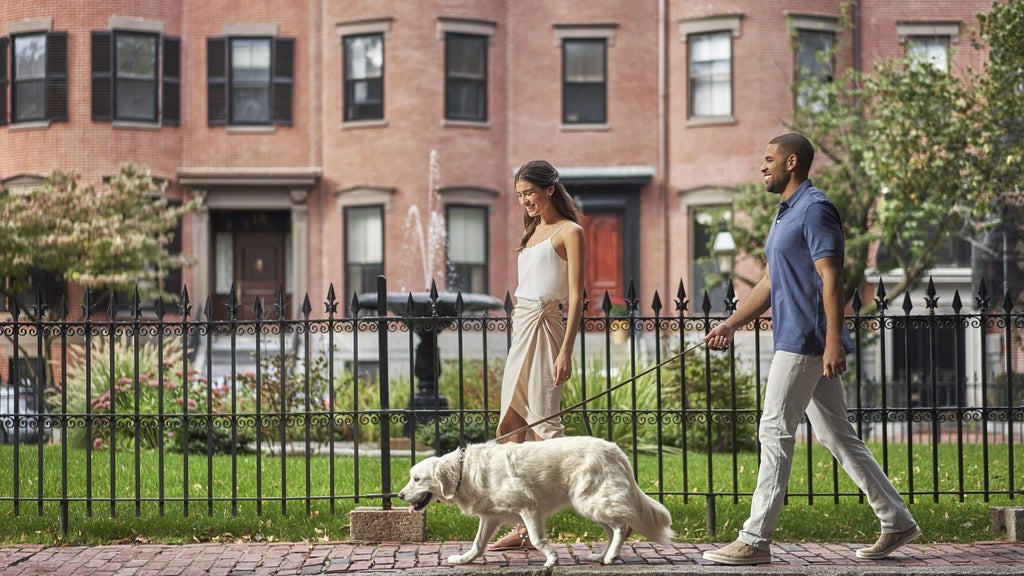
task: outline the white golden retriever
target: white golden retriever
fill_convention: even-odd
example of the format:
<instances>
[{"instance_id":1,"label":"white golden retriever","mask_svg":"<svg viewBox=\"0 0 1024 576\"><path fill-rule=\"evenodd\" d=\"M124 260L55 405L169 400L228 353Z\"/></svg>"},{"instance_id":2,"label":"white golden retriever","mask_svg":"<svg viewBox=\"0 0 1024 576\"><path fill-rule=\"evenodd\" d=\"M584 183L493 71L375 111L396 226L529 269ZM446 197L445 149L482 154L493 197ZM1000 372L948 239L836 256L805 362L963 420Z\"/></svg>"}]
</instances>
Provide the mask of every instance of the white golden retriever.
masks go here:
<instances>
[{"instance_id":1,"label":"white golden retriever","mask_svg":"<svg viewBox=\"0 0 1024 576\"><path fill-rule=\"evenodd\" d=\"M480 557L498 527L522 522L526 526L532 544L546 555L546 567L554 566L558 555L546 536L545 521L551 514L570 505L582 516L600 525L610 541L605 551L590 556L589 560L610 564L618 557L620 548L630 529L661 545L667 545L675 534L671 529L671 515L664 506L644 493L636 483L627 457L617 445L594 437L574 436L517 444L491 442L471 445L439 457L428 457L411 467L409 481L397 496L411 505L409 510L421 510L435 499L458 506L464 514L479 516L478 531L470 549L463 554L449 556L448 561L454 564L466 564Z\"/></svg>"}]
</instances>

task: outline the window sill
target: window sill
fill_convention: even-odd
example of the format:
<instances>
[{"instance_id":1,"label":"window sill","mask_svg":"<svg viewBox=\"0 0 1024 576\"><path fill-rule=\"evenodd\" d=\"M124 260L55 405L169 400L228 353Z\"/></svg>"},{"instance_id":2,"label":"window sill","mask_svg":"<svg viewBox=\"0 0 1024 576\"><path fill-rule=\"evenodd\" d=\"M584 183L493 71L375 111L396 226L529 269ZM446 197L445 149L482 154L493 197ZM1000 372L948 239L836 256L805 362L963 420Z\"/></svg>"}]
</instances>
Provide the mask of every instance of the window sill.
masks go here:
<instances>
[{"instance_id":1,"label":"window sill","mask_svg":"<svg viewBox=\"0 0 1024 576\"><path fill-rule=\"evenodd\" d=\"M388 126L388 122L387 119L370 119L366 120L353 120L343 121L341 125L342 130L370 128L379 128Z\"/></svg>"},{"instance_id":2,"label":"window sill","mask_svg":"<svg viewBox=\"0 0 1024 576\"><path fill-rule=\"evenodd\" d=\"M591 131L596 132L605 132L611 130L611 125L607 123L588 123L570 124L562 123L560 127L562 131L575 132Z\"/></svg>"},{"instance_id":3,"label":"window sill","mask_svg":"<svg viewBox=\"0 0 1024 576\"><path fill-rule=\"evenodd\" d=\"M730 115L726 116L689 117L686 122L686 127L699 127L706 126L729 125L737 124L737 122L734 116Z\"/></svg>"},{"instance_id":4,"label":"window sill","mask_svg":"<svg viewBox=\"0 0 1024 576\"><path fill-rule=\"evenodd\" d=\"M465 128L471 128L488 130L492 127L488 121L456 120L450 119L442 119L442 127Z\"/></svg>"},{"instance_id":5,"label":"window sill","mask_svg":"<svg viewBox=\"0 0 1024 576\"><path fill-rule=\"evenodd\" d=\"M114 121L112 125L115 129L134 130L145 130L154 131L158 130L162 127L160 123L153 123L133 121Z\"/></svg>"},{"instance_id":6,"label":"window sill","mask_svg":"<svg viewBox=\"0 0 1024 576\"><path fill-rule=\"evenodd\" d=\"M42 120L38 121L26 121L8 124L9 131L33 130L46 129L50 127L51 122L48 120Z\"/></svg>"},{"instance_id":7,"label":"window sill","mask_svg":"<svg viewBox=\"0 0 1024 576\"><path fill-rule=\"evenodd\" d=\"M276 126L272 125L266 126L239 126L228 126L226 130L229 134L233 133L238 134L261 134L276 133Z\"/></svg>"}]
</instances>

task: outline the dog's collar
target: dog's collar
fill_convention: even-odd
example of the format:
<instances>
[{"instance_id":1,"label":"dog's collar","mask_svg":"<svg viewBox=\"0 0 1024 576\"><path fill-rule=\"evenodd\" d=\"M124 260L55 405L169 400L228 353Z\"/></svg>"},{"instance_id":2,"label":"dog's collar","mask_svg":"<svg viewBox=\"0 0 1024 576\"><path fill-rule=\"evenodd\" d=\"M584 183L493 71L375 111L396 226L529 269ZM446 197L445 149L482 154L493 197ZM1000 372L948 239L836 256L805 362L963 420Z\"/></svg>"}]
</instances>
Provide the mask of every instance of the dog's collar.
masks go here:
<instances>
[{"instance_id":1,"label":"dog's collar","mask_svg":"<svg viewBox=\"0 0 1024 576\"><path fill-rule=\"evenodd\" d=\"M461 446L458 453L459 469L457 482L453 496L457 495L460 488L463 476L463 464L465 459L466 451L466 446Z\"/></svg>"}]
</instances>

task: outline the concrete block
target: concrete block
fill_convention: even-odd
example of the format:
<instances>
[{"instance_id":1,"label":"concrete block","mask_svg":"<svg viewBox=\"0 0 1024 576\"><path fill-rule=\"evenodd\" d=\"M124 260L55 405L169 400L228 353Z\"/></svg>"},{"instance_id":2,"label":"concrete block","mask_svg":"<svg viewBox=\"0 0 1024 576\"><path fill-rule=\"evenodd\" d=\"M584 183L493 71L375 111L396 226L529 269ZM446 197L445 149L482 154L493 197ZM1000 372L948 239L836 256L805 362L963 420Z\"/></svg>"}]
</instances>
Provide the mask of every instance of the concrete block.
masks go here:
<instances>
[{"instance_id":1,"label":"concrete block","mask_svg":"<svg viewBox=\"0 0 1024 576\"><path fill-rule=\"evenodd\" d=\"M350 514L350 533L349 540L361 542L382 542L386 541L411 542L426 542L426 511L409 512L407 508L385 510L385 509L366 507L357 507Z\"/></svg>"},{"instance_id":2,"label":"concrete block","mask_svg":"<svg viewBox=\"0 0 1024 576\"><path fill-rule=\"evenodd\" d=\"M991 526L991 530L994 535L1004 537L1006 541L1024 542L1024 507L993 507L990 512Z\"/></svg>"}]
</instances>

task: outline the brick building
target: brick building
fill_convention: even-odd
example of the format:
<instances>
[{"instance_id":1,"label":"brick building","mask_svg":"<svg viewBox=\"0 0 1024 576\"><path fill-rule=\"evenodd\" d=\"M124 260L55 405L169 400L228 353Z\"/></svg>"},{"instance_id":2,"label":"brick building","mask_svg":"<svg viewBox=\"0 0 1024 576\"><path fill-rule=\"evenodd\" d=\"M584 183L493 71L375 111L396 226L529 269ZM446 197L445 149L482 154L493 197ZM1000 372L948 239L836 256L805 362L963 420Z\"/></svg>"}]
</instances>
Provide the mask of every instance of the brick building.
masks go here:
<instances>
[{"instance_id":1,"label":"brick building","mask_svg":"<svg viewBox=\"0 0 1024 576\"><path fill-rule=\"evenodd\" d=\"M691 295L703 293L708 238L714 234L738 184L755 180L765 142L781 131L793 108L791 85L798 60L838 41L841 0L708 1L678 0L331 0L170 2L153 0L4 0L0 9L0 185L9 190L36 185L53 167L77 172L94 183L127 162L145 165L166 182L169 198L203 197L205 204L182 224L181 248L199 262L183 273L194 302L211 297L218 315L233 284L245 302L273 295L283 284L296 311L304 294L319 303L332 283L342 301L371 288L377 274L387 274L392 289L423 290L433 278L440 289L486 292L500 298L515 287L515 251L523 225L512 182L513 170L527 160L544 157L556 166L585 214L588 233L588 292L595 301L606 291L619 300L631 280L645 304L656 290L667 303L681 280ZM877 59L910 51L954 68L983 61L964 38L990 0L862 0L834 66L870 68ZM950 262L951 287L964 282L963 262Z\"/></svg>"}]
</instances>

